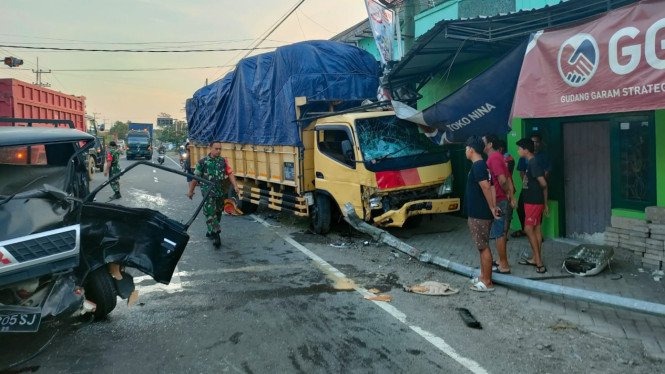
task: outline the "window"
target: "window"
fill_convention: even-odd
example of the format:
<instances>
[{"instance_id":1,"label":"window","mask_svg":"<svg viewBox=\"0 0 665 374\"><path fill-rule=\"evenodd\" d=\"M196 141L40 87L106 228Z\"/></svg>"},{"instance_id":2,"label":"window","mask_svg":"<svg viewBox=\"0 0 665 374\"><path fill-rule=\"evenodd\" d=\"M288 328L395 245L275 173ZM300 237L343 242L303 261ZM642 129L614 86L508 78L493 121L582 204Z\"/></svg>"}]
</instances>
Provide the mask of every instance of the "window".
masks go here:
<instances>
[{"instance_id":1,"label":"window","mask_svg":"<svg viewBox=\"0 0 665 374\"><path fill-rule=\"evenodd\" d=\"M19 165L45 165L47 160L46 159L45 149L43 145L32 145L34 146L0 147L0 164Z\"/></svg>"},{"instance_id":2,"label":"window","mask_svg":"<svg viewBox=\"0 0 665 374\"><path fill-rule=\"evenodd\" d=\"M345 156L342 149L342 142L346 140L351 141L350 137L346 129L342 127L325 127L317 130L317 144L320 152L331 158L336 160L351 167L355 167L354 162Z\"/></svg>"},{"instance_id":3,"label":"window","mask_svg":"<svg viewBox=\"0 0 665 374\"><path fill-rule=\"evenodd\" d=\"M643 211L647 206L656 205L656 179L655 150L655 124L652 116L637 116L635 117L618 117L612 120L612 157L611 161L612 175L612 207L637 210Z\"/></svg>"}]
</instances>

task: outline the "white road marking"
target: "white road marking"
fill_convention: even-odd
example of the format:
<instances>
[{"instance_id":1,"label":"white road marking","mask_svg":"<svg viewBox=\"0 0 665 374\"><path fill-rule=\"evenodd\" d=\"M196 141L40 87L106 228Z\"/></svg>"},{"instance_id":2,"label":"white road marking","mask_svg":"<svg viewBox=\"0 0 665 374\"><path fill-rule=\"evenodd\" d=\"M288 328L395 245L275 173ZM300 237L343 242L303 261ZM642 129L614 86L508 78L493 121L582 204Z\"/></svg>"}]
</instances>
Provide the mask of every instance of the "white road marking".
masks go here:
<instances>
[{"instance_id":1,"label":"white road marking","mask_svg":"<svg viewBox=\"0 0 665 374\"><path fill-rule=\"evenodd\" d=\"M425 330L418 326L409 323L405 314L386 302L376 301L372 301L376 305L401 322L433 345L438 349L466 368L473 373L480 374L487 374L488 372L478 363L457 353L455 349L445 342L445 340ZM349 279L340 271L312 252L304 246L285 234L273 230L277 235L309 257L320 267L328 273L336 277L341 278L336 280L338 283L353 284L353 281ZM354 289L363 296L376 296L369 292L364 288L355 286ZM271 225L255 215L251 216L259 222L270 229Z\"/></svg>"}]
</instances>

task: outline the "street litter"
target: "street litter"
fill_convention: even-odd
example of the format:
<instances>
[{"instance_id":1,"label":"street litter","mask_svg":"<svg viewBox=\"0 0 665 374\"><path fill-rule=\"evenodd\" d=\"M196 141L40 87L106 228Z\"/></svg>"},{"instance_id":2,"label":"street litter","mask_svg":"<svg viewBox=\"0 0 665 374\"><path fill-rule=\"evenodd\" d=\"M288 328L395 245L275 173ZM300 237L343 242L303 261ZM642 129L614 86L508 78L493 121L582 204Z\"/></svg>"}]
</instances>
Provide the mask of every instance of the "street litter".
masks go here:
<instances>
[{"instance_id":1,"label":"street litter","mask_svg":"<svg viewBox=\"0 0 665 374\"><path fill-rule=\"evenodd\" d=\"M237 203L235 198L231 198L229 199L225 199L224 202L224 213L235 216L245 214L237 207Z\"/></svg>"},{"instance_id":2,"label":"street litter","mask_svg":"<svg viewBox=\"0 0 665 374\"><path fill-rule=\"evenodd\" d=\"M332 247L337 248L342 248L346 246L346 243L336 244L337 243L333 243L329 245Z\"/></svg>"},{"instance_id":3,"label":"street litter","mask_svg":"<svg viewBox=\"0 0 665 374\"><path fill-rule=\"evenodd\" d=\"M469 327L478 329L482 329L482 327L480 323L471 313L468 309L464 308L458 308L459 313L461 317L465 324Z\"/></svg>"},{"instance_id":4,"label":"street litter","mask_svg":"<svg viewBox=\"0 0 665 374\"><path fill-rule=\"evenodd\" d=\"M388 302L392 301L392 297L389 295L383 294L385 295L373 296L365 296L364 299L376 301L383 301Z\"/></svg>"},{"instance_id":5,"label":"street litter","mask_svg":"<svg viewBox=\"0 0 665 374\"><path fill-rule=\"evenodd\" d=\"M444 296L453 295L459 292L459 290L451 287L449 284L433 281L427 281L415 286L404 286L404 290L407 292L411 292L425 295L436 296Z\"/></svg>"},{"instance_id":6,"label":"street litter","mask_svg":"<svg viewBox=\"0 0 665 374\"><path fill-rule=\"evenodd\" d=\"M653 278L655 281L659 281L663 278L665 274L664 271L660 270L655 270L652 274Z\"/></svg>"},{"instance_id":7,"label":"street litter","mask_svg":"<svg viewBox=\"0 0 665 374\"><path fill-rule=\"evenodd\" d=\"M605 269L608 265L613 256L614 252L611 247L589 244L583 244L571 249L563 263L563 267L568 273L581 276L596 275Z\"/></svg>"},{"instance_id":8,"label":"street litter","mask_svg":"<svg viewBox=\"0 0 665 374\"><path fill-rule=\"evenodd\" d=\"M381 292L381 291L375 288L372 288L367 291L373 294L377 294Z\"/></svg>"}]
</instances>

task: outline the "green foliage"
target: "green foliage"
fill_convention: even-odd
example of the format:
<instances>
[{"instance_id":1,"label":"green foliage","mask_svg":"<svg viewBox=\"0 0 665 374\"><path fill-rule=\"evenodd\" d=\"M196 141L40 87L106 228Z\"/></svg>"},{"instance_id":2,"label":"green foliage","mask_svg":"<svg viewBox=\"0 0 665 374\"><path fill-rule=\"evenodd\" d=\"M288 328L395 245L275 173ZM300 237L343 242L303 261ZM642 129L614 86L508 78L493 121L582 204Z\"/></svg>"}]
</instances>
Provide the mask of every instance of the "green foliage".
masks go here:
<instances>
[{"instance_id":1,"label":"green foliage","mask_svg":"<svg viewBox=\"0 0 665 374\"><path fill-rule=\"evenodd\" d=\"M185 121L175 120L173 126L164 127L160 132L155 134L155 137L165 144L169 143L173 143L176 145L184 145L189 135L187 125Z\"/></svg>"},{"instance_id":2,"label":"green foliage","mask_svg":"<svg viewBox=\"0 0 665 374\"><path fill-rule=\"evenodd\" d=\"M108 131L111 135L115 135L117 132L117 138L120 139L126 139L129 130L128 129L128 123L123 122L119 121L116 121L112 128Z\"/></svg>"}]
</instances>

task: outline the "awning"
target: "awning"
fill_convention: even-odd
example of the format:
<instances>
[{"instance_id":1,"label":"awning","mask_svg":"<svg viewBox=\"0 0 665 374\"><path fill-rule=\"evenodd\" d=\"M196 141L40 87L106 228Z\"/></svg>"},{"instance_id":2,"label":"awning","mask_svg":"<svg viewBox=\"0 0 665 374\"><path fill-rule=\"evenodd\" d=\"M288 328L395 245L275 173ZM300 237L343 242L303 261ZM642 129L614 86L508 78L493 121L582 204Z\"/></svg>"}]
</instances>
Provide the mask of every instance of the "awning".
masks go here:
<instances>
[{"instance_id":1,"label":"awning","mask_svg":"<svg viewBox=\"0 0 665 374\"><path fill-rule=\"evenodd\" d=\"M524 10L512 13L471 19L451 20L440 21L429 31L417 39L411 49L403 59L394 66L384 79L392 89L408 84L417 83L417 91L435 75L454 66L460 66L471 61L504 55L532 33L544 29L582 23L604 12L638 2L640 0L570 0L535 10Z\"/></svg>"},{"instance_id":2,"label":"awning","mask_svg":"<svg viewBox=\"0 0 665 374\"><path fill-rule=\"evenodd\" d=\"M455 143L463 143L471 134L480 136L489 133L501 135L510 132L510 113L521 67L528 40L524 38L523 42L501 58L482 73L469 81L456 91L422 111L417 111L401 103L393 101L393 106L398 117L427 127L422 130L432 141L438 144Z\"/></svg>"}]
</instances>

